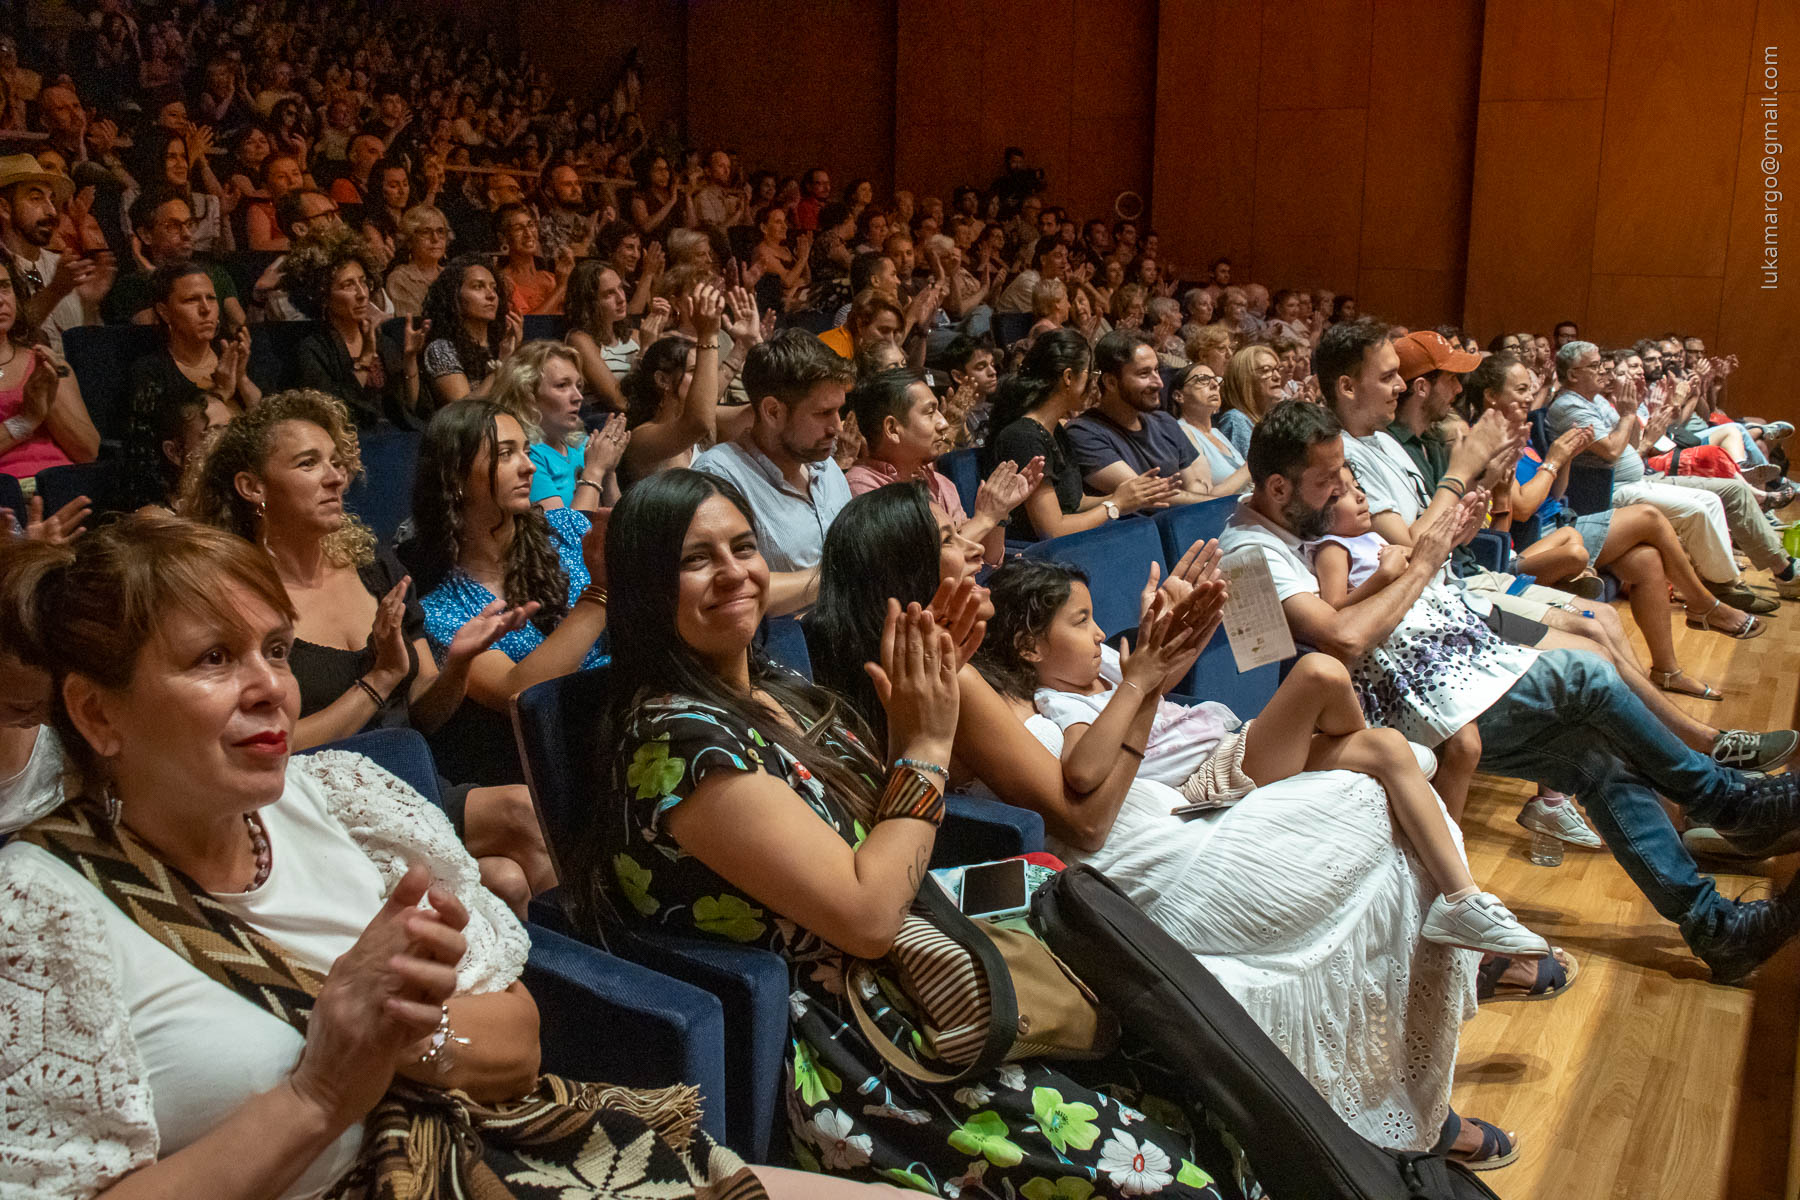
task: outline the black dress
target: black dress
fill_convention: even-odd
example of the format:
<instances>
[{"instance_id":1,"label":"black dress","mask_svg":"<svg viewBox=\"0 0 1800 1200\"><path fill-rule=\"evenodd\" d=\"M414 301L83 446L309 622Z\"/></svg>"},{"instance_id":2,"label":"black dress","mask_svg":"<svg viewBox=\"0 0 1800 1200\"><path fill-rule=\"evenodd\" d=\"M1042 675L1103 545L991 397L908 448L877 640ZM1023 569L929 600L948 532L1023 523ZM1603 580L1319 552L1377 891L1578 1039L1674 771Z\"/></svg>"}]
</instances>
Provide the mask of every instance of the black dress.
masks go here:
<instances>
[{"instance_id":1,"label":"black dress","mask_svg":"<svg viewBox=\"0 0 1800 1200\"><path fill-rule=\"evenodd\" d=\"M357 378L354 364L343 340L328 322L322 322L295 350L295 369L300 385L327 393L343 401L359 430L366 431L386 422L404 426L414 424L402 403L404 381L403 366L392 352L392 347L376 339L381 368L380 376L366 385Z\"/></svg>"},{"instance_id":2,"label":"black dress","mask_svg":"<svg viewBox=\"0 0 1800 1200\"><path fill-rule=\"evenodd\" d=\"M1023 415L995 434L989 444L991 459L990 469L1003 461L1012 461L1022 470L1034 458L1041 456L1044 460L1044 479L1051 484L1063 513L1068 514L1079 511L1083 495L1083 482L1064 432L1060 427L1053 433L1031 417ZM1012 536L1022 540L1037 540L1047 536L1033 526L1027 506L1022 504L1015 510Z\"/></svg>"}]
</instances>

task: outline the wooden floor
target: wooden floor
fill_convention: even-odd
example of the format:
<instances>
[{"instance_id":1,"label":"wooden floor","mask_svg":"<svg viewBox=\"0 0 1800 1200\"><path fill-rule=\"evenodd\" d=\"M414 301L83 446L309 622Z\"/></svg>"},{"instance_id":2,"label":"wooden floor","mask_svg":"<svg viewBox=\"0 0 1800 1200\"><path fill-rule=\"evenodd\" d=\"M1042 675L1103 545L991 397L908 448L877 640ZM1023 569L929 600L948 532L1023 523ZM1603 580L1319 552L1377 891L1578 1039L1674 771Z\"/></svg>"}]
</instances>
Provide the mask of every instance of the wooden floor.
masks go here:
<instances>
[{"instance_id":1,"label":"wooden floor","mask_svg":"<svg viewBox=\"0 0 1800 1200\"><path fill-rule=\"evenodd\" d=\"M1656 913L1607 852L1569 849L1560 868L1534 867L1526 857L1529 835L1513 821L1530 787L1478 776L1463 823L1474 879L1508 903L1526 924L1582 960L1578 985L1554 1001L1489 1005L1464 1027L1453 1099L1457 1111L1487 1119L1521 1136L1521 1159L1482 1178L1505 1200L1547 1197L1678 1197L1682 1200L1771 1200L1788 1195L1788 1147L1791 1125L1800 946L1763 969L1753 990L1715 986L1671 925ZM1677 649L1685 669L1727 693L1721 702L1682 701L1691 713L1721 728L1792 728L1800 682L1800 603L1785 602L1764 637L1748 642L1687 630L1675 619ZM1797 864L1791 859L1761 864L1762 874L1715 876L1725 896L1763 896L1788 878ZM1643 659L1643 645L1621 604L1621 613ZM1753 586L1769 576L1755 571L1745 576Z\"/></svg>"}]
</instances>

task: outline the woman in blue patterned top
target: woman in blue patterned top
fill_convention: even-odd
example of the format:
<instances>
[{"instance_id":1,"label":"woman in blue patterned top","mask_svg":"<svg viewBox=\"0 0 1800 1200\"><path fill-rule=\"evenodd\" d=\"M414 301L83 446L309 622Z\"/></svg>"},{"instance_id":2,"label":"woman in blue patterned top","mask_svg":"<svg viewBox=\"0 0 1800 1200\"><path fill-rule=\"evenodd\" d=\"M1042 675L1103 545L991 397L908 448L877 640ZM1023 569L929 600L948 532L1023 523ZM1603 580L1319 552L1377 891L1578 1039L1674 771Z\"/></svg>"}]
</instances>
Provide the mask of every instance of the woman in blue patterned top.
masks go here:
<instances>
[{"instance_id":1,"label":"woman in blue patterned top","mask_svg":"<svg viewBox=\"0 0 1800 1200\"><path fill-rule=\"evenodd\" d=\"M442 656L463 625L497 599L530 610L530 619L475 658L469 669L467 696L498 717L506 712L511 697L533 684L606 661L597 643L606 625L605 520L570 508L545 512L531 504L532 464L526 435L516 418L485 399L451 403L432 417L421 446L412 502L417 541L411 557L423 597L425 630L435 654ZM480 783L510 782L517 773L504 765L516 761L508 722L489 720L480 747L467 746L463 729L435 740L433 747L460 759L459 742L469 751L464 768Z\"/></svg>"},{"instance_id":2,"label":"woman in blue patterned top","mask_svg":"<svg viewBox=\"0 0 1800 1200\"><path fill-rule=\"evenodd\" d=\"M849 956L878 961L899 935L935 843L942 785L959 704L955 672L980 639L973 582L945 588L934 601L950 628L940 628L933 607L888 605L881 663L866 666L887 719L885 754L842 698L775 666L751 645L768 603L769 574L748 503L728 481L674 468L639 482L621 501L607 539L608 558L634 585L616 606L614 677L599 744L613 749L605 787L571 840L571 860L593 866L564 884L586 933L599 933L601 912L682 935L754 945L781 955L791 965L791 1034L785 1094L793 1153L804 1167L868 1181L883 1180L938 1196L1190 1200L1241 1195L1231 1154L1190 1113L1140 1094L1121 1058L1079 1063L1030 1058L943 1085L922 1084L888 1063L854 1021L844 999ZM885 1038L939 1072L947 1069L904 998L890 993L872 1017Z\"/></svg>"}]
</instances>

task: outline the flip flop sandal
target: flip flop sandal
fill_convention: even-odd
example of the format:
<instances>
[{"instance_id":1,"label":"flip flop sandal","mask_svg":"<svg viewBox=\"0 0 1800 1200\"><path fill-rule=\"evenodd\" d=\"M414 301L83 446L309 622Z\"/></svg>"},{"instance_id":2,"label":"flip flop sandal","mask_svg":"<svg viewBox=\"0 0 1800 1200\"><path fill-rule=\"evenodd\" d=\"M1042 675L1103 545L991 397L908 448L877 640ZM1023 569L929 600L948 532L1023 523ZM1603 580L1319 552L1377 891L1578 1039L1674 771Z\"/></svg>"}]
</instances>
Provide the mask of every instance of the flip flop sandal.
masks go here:
<instances>
[{"instance_id":1,"label":"flip flop sandal","mask_svg":"<svg viewBox=\"0 0 1800 1200\"><path fill-rule=\"evenodd\" d=\"M1536 960L1536 976L1531 986L1523 988L1511 983L1502 984L1501 977L1514 962L1507 956L1497 956L1482 963L1478 969L1477 986L1478 1001L1482 1004L1515 1001L1532 1001L1552 999L1571 988L1581 973L1579 961L1560 947L1553 947L1552 954Z\"/></svg>"},{"instance_id":2,"label":"flip flop sandal","mask_svg":"<svg viewBox=\"0 0 1800 1200\"><path fill-rule=\"evenodd\" d=\"M1489 1122L1476 1118L1463 1118L1451 1109L1434 1151L1474 1172L1495 1170L1512 1164L1519 1157L1519 1145L1515 1139ZM1481 1132L1481 1145L1475 1152L1456 1152L1451 1149L1465 1121Z\"/></svg>"}]
</instances>

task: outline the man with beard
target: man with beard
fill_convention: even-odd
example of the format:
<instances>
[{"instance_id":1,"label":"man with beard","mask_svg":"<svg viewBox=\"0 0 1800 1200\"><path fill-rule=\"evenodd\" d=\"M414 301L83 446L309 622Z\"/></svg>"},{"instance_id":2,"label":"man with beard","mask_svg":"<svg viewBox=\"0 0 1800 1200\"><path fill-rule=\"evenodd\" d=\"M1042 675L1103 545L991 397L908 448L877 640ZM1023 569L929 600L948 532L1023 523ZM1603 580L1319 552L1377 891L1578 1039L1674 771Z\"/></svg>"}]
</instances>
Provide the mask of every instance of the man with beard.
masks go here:
<instances>
[{"instance_id":1,"label":"man with beard","mask_svg":"<svg viewBox=\"0 0 1800 1200\"><path fill-rule=\"evenodd\" d=\"M1067 437L1089 493L1107 496L1136 476L1153 473L1178 483L1169 504L1191 504L1208 499L1198 451L1181 430L1177 419L1162 409L1162 382L1157 352L1145 334L1131 330L1114 330L1101 339L1093 351L1092 370L1099 397L1094 407L1067 425Z\"/></svg>"},{"instance_id":2,"label":"man with beard","mask_svg":"<svg viewBox=\"0 0 1800 1200\"><path fill-rule=\"evenodd\" d=\"M0 157L0 237L12 258L15 277L25 280L34 292L24 306L25 317L45 334L56 353L62 354L62 333L67 328L100 322L100 301L110 289L117 273L113 254L103 247L89 253L60 254L48 248L60 223L60 207L73 193L73 182L63 175L44 171L29 153Z\"/></svg>"},{"instance_id":3,"label":"man with beard","mask_svg":"<svg viewBox=\"0 0 1800 1200\"><path fill-rule=\"evenodd\" d=\"M762 553L772 572L813 572L821 557L826 530L852 497L844 473L832 457L842 426L841 411L854 376L852 364L805 330L789 329L751 349L742 376L754 409L752 424L739 438L712 446L694 459L693 467L729 480L741 490L756 515Z\"/></svg>"},{"instance_id":4,"label":"man with beard","mask_svg":"<svg viewBox=\"0 0 1800 1200\"><path fill-rule=\"evenodd\" d=\"M1482 772L1543 781L1580 798L1608 847L1660 914L1678 924L1683 937L1720 982L1741 982L1800 930L1800 884L1792 884L1773 900L1727 900L1698 869L1660 804L1658 792L1748 854L1778 848L1800 829L1800 776L1741 773L1683 745L1641 704L1605 659L1568 650L1536 651L1410 617L1422 605L1451 613L1435 590L1460 507L1444 514L1415 542L1403 570L1389 583L1338 610L1322 599L1303 543L1327 530L1338 502L1352 485L1337 420L1328 407L1288 400L1274 407L1254 432L1247 460L1255 490L1241 501L1219 540L1226 554L1246 547L1263 555L1295 641L1332 654L1357 668L1372 659L1420 666L1410 679L1388 672L1383 683L1440 709L1461 702L1482 737Z\"/></svg>"}]
</instances>

